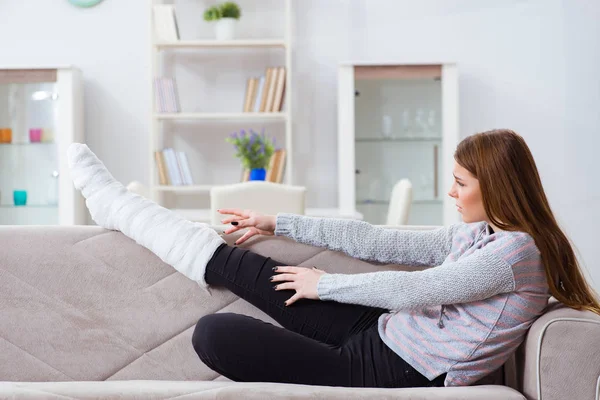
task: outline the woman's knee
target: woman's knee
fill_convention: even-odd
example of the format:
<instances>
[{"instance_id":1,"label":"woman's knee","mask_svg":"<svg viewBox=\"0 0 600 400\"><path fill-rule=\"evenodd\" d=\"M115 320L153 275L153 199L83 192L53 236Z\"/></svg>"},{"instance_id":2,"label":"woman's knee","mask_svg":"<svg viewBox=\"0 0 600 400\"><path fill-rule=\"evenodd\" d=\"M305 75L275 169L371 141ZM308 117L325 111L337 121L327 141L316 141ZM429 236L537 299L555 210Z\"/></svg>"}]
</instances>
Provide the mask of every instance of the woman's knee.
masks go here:
<instances>
[{"instance_id":1,"label":"woman's knee","mask_svg":"<svg viewBox=\"0 0 600 400\"><path fill-rule=\"evenodd\" d=\"M202 317L197 323L192 336L192 343L195 350L199 357L203 360L210 358L210 354L218 352L220 347L224 344L223 339L227 336L226 332L235 329L235 320L241 316L233 313L219 313L217 314L210 314Z\"/></svg>"}]
</instances>

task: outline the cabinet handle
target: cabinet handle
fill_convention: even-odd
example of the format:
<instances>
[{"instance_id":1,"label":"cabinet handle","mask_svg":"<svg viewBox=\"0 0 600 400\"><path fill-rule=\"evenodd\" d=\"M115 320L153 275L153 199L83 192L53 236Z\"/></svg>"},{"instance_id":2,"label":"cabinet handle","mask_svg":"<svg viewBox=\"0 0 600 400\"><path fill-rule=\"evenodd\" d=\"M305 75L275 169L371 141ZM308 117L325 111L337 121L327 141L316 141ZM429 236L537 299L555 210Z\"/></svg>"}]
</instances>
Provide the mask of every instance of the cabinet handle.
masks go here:
<instances>
[{"instance_id":1,"label":"cabinet handle","mask_svg":"<svg viewBox=\"0 0 600 400\"><path fill-rule=\"evenodd\" d=\"M434 145L434 194L434 198L438 198L438 145Z\"/></svg>"}]
</instances>

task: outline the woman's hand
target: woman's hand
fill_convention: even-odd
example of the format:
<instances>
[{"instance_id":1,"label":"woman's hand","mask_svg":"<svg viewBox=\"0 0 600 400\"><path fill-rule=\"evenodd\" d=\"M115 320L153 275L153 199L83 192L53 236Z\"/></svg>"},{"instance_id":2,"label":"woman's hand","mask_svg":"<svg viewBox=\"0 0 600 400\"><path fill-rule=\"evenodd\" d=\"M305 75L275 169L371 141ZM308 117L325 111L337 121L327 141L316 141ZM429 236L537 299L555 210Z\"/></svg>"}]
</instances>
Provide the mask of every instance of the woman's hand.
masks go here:
<instances>
[{"instance_id":1,"label":"woman's hand","mask_svg":"<svg viewBox=\"0 0 600 400\"><path fill-rule=\"evenodd\" d=\"M253 236L258 235L262 235L273 236L276 226L276 216L268 215L263 215L255 211L250 210L234 209L222 209L216 210L221 214L229 216L221 221L221 223L226 224L230 223L234 226L223 231L225 234L229 234L245 228L249 228L245 234L237 240L235 244L241 244Z\"/></svg>"},{"instance_id":2,"label":"woman's hand","mask_svg":"<svg viewBox=\"0 0 600 400\"><path fill-rule=\"evenodd\" d=\"M310 299L319 300L317 289L317 287L320 277L327 272L320 270L315 267L311 268L288 266L279 266L274 269L278 274L271 277L271 282L283 282L276 285L274 290L295 290L296 292L292 297L285 302L285 306L289 306L298 300L303 298Z\"/></svg>"}]
</instances>

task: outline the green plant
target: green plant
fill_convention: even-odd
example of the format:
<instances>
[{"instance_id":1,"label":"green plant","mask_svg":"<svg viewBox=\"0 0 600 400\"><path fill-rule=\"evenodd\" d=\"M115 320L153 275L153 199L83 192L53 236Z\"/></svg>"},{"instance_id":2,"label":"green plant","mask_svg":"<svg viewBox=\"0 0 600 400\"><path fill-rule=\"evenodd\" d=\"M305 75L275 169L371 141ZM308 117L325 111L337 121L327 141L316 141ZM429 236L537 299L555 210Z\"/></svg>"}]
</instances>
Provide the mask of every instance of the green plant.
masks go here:
<instances>
[{"instance_id":1,"label":"green plant","mask_svg":"<svg viewBox=\"0 0 600 400\"><path fill-rule=\"evenodd\" d=\"M267 168L270 160L275 150L275 143L265 136L264 131L260 134L259 134L250 128L248 135L245 130L241 130L239 136L237 132L230 135L225 141L233 144L236 151L235 156L240 159L244 168L251 170L254 169Z\"/></svg>"},{"instance_id":2,"label":"green plant","mask_svg":"<svg viewBox=\"0 0 600 400\"><path fill-rule=\"evenodd\" d=\"M217 20L221 18L221 14L219 8L216 6L212 6L205 10L204 15L205 22L206 21L212 21Z\"/></svg>"},{"instance_id":3,"label":"green plant","mask_svg":"<svg viewBox=\"0 0 600 400\"><path fill-rule=\"evenodd\" d=\"M226 2L219 5L212 6L206 9L204 13L204 21L213 21L218 20L222 18L230 18L239 19L241 16L241 10L239 6L234 2Z\"/></svg>"},{"instance_id":4,"label":"green plant","mask_svg":"<svg viewBox=\"0 0 600 400\"><path fill-rule=\"evenodd\" d=\"M230 18L239 19L241 15L241 11L238 5L234 2L225 2L220 6L220 10L222 18Z\"/></svg>"}]
</instances>

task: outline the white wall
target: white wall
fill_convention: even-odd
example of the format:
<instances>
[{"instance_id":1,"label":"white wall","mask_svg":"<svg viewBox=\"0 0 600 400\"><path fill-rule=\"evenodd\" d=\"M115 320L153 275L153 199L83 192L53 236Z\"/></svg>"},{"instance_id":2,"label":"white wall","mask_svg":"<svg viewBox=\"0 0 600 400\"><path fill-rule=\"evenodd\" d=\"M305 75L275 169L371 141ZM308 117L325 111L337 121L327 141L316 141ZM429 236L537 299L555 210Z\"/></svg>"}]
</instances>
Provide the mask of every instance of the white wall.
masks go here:
<instances>
[{"instance_id":1,"label":"white wall","mask_svg":"<svg viewBox=\"0 0 600 400\"><path fill-rule=\"evenodd\" d=\"M42 66L75 65L81 69L84 77L85 119L87 142L117 178L126 182L146 177L148 165L147 155L143 150L148 148L147 134L149 125L149 52L148 48L149 12L146 0L106 0L95 8L87 9L73 7L67 0L50 1L44 0L24 1L0 1L0 65Z\"/></svg>"},{"instance_id":2,"label":"white wall","mask_svg":"<svg viewBox=\"0 0 600 400\"><path fill-rule=\"evenodd\" d=\"M548 196L559 220L574 240L594 278L596 287L600 289L600 247L594 243L595 227L600 221L600 213L593 203L599 196L600 169L593 162L598 147L600 63L598 52L600 3L593 0L460 0L295 0L294 76L295 182L309 187L308 205L312 207L334 207L337 201L336 127L336 70L338 62L350 60L398 60L457 61L460 72L460 125L463 136L491 128L507 127L516 130L526 138L536 158ZM0 64L75 64L83 70L86 82L86 131L88 142L118 179L126 182L137 179L147 183L149 110L148 0L106 0L93 9L76 9L65 1L30 0L26 2L11 1L0 3ZM221 154L223 160L231 154Z\"/></svg>"}]
</instances>

